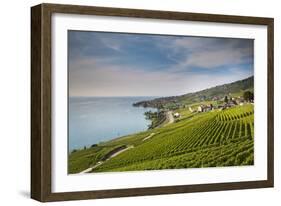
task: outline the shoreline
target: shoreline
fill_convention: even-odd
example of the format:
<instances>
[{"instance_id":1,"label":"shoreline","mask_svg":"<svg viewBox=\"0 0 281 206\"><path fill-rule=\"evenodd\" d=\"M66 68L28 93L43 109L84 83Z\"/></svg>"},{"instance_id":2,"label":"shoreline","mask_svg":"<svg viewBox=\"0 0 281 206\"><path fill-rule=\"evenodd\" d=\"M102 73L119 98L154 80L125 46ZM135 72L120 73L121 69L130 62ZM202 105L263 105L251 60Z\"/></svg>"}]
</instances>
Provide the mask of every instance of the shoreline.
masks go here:
<instances>
[{"instance_id":1,"label":"shoreline","mask_svg":"<svg viewBox=\"0 0 281 206\"><path fill-rule=\"evenodd\" d=\"M69 155L77 151L87 149L92 148L99 145L100 144L116 140L123 138L127 136L135 134L140 132L144 132L148 131L152 129L159 128L163 127L174 122L174 118L172 112L172 111L168 110L170 111L161 111L165 114L164 115L163 119L160 119L160 120L159 124L158 124L153 127L147 126L149 127L145 130L134 133L113 138L109 140L107 140L103 142L95 143L87 146L86 144L84 147L71 149L69 152ZM148 120L152 122L153 120L151 119ZM159 111L154 112L157 113L159 113ZM146 116L145 114L146 112L144 114L144 116ZM155 109L154 107L153 109ZM150 110L149 112L151 112ZM146 118L148 117L144 117ZM93 146L94 145L96 146Z\"/></svg>"},{"instance_id":2,"label":"shoreline","mask_svg":"<svg viewBox=\"0 0 281 206\"><path fill-rule=\"evenodd\" d=\"M143 118L150 121L150 125L146 125L146 128L143 130L137 131L132 133L126 134L120 136L114 137L110 139L103 141L98 142L96 143L92 143L85 145L81 147L71 148L68 149L68 155L71 155L71 153L75 153L74 152L87 149L92 148L101 144L112 141L116 140L120 138L124 138L124 137L136 134L136 133L145 132L151 129L155 128L156 127L150 128L152 121L152 120L146 117L145 113L149 112L153 112L153 109L156 113L157 112L160 110L157 108L149 108L143 107L141 108L147 109L151 109L151 110L143 112L142 115L145 116L141 118ZM132 102L131 107L137 107L139 106L134 106L134 102L133 104ZM157 110L157 111L154 110L158 109ZM120 119L121 121L123 120L121 119ZM150 97L149 95L148 98ZM87 98L89 97L84 97ZM112 97L115 98L117 97ZM119 97L122 98L124 97ZM131 97L134 98L136 97ZM125 98L127 98L126 96ZM96 146L93 146L94 145Z\"/></svg>"}]
</instances>

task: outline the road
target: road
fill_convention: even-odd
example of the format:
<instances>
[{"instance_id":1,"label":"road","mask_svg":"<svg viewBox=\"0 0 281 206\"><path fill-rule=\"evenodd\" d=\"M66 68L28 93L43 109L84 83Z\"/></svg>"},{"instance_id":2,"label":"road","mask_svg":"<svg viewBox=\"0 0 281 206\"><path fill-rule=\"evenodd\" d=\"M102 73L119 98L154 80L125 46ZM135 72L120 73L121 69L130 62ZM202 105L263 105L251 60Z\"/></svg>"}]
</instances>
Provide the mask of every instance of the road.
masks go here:
<instances>
[{"instance_id":1,"label":"road","mask_svg":"<svg viewBox=\"0 0 281 206\"><path fill-rule=\"evenodd\" d=\"M166 114L166 124L170 124L174 122L174 119L172 111L168 111Z\"/></svg>"},{"instance_id":2,"label":"road","mask_svg":"<svg viewBox=\"0 0 281 206\"><path fill-rule=\"evenodd\" d=\"M105 162L114 157L130 149L135 148L133 147L135 146L131 145L127 147L114 153L106 159L107 160L97 162L95 165L80 172L79 174L83 174L88 173L92 171L92 169L96 168L101 165Z\"/></svg>"},{"instance_id":3,"label":"road","mask_svg":"<svg viewBox=\"0 0 281 206\"><path fill-rule=\"evenodd\" d=\"M159 125L155 128L160 128L169 124L173 123L174 121L174 119L172 111L169 111L165 112L165 118L164 122L163 122Z\"/></svg>"}]
</instances>

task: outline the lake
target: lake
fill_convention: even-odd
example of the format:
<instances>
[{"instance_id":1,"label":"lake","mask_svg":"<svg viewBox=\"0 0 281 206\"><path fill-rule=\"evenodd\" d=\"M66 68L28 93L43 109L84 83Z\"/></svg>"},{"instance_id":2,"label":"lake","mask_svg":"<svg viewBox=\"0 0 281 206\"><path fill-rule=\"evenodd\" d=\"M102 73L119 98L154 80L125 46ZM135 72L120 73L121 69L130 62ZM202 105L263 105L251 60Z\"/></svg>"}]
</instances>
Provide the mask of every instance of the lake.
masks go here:
<instances>
[{"instance_id":1,"label":"lake","mask_svg":"<svg viewBox=\"0 0 281 206\"><path fill-rule=\"evenodd\" d=\"M82 148L85 146L89 147L93 144L96 144L100 142L110 140L119 137L147 130L150 123L150 120L145 119L144 113L147 111L156 111L156 109L139 107L133 107L132 104L136 102L156 98L154 97L69 97L69 151L76 149Z\"/></svg>"}]
</instances>

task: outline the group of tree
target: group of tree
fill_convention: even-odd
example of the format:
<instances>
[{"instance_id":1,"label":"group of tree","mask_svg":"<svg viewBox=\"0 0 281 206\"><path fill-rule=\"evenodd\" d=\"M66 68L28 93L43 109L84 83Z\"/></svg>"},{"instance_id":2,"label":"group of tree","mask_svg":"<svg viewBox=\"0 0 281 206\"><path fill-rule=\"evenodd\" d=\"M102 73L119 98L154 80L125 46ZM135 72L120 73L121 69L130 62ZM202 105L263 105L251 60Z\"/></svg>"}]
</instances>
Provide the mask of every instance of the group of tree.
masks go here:
<instances>
[{"instance_id":1,"label":"group of tree","mask_svg":"<svg viewBox=\"0 0 281 206\"><path fill-rule=\"evenodd\" d=\"M252 102L254 99L254 93L250 91L245 91L243 94L243 96L244 100L248 102ZM228 96L225 96L224 98L224 102L227 103L229 102Z\"/></svg>"},{"instance_id":2,"label":"group of tree","mask_svg":"<svg viewBox=\"0 0 281 206\"><path fill-rule=\"evenodd\" d=\"M254 94L250 91L245 91L243 95L243 97L245 101L250 101L251 103L254 99Z\"/></svg>"}]
</instances>

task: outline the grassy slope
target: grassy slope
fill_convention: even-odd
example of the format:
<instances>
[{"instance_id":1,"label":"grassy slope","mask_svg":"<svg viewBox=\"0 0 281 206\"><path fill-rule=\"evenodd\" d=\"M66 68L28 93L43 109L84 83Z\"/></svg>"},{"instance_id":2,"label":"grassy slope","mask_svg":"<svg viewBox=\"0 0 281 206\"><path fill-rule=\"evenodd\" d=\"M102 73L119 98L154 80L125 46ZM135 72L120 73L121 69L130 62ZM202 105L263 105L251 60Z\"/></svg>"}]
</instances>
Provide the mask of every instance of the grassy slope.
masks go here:
<instances>
[{"instance_id":1,"label":"grassy slope","mask_svg":"<svg viewBox=\"0 0 281 206\"><path fill-rule=\"evenodd\" d=\"M205 113L192 113L187 110L189 108L178 110L181 114L181 119L177 122L166 126L116 139L100 144L97 147L78 151L70 155L69 173L76 173L96 164L102 157L115 148L122 145L133 146L134 148L126 151L108 161L96 168L94 172L115 171L149 170L154 169L184 168L220 166L231 165L248 165L253 164L253 105L250 104L242 106L237 106L233 108L222 111L212 111ZM142 141L152 133L155 133L152 137L144 141Z\"/></svg>"}]
</instances>

